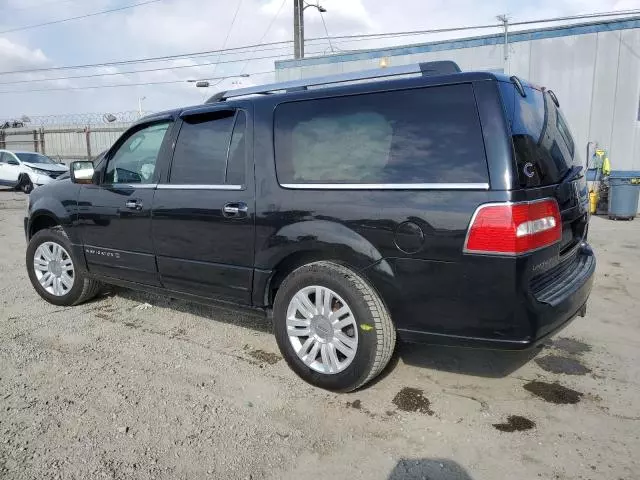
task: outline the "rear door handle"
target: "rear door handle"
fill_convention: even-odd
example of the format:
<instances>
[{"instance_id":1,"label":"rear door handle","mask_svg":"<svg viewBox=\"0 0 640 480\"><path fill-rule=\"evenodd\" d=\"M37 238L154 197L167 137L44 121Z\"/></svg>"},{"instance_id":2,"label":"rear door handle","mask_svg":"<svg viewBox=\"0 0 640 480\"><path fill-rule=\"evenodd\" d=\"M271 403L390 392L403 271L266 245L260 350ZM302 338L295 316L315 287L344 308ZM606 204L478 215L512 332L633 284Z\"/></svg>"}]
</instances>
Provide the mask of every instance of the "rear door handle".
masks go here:
<instances>
[{"instance_id":1,"label":"rear door handle","mask_svg":"<svg viewBox=\"0 0 640 480\"><path fill-rule=\"evenodd\" d=\"M228 217L245 217L248 211L248 206L243 202L231 202L225 204L223 208L223 216Z\"/></svg>"},{"instance_id":2,"label":"rear door handle","mask_svg":"<svg viewBox=\"0 0 640 480\"><path fill-rule=\"evenodd\" d=\"M127 200L125 204L126 208L137 210L141 210L143 205L141 200Z\"/></svg>"}]
</instances>

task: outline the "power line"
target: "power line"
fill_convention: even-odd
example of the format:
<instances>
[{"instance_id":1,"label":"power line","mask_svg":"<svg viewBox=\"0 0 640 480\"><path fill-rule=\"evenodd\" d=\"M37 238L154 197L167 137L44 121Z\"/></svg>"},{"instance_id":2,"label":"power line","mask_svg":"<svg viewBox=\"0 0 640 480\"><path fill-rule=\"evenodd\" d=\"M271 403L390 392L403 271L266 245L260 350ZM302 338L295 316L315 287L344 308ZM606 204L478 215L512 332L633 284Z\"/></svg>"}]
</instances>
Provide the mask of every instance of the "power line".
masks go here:
<instances>
[{"instance_id":1,"label":"power line","mask_svg":"<svg viewBox=\"0 0 640 480\"><path fill-rule=\"evenodd\" d=\"M214 74L217 69L217 66L221 55L223 50L225 49L237 17L239 11L242 4L242 0L238 0L238 3L232 19L232 21L230 25L223 43L221 51L218 55L214 68Z\"/></svg>"},{"instance_id":2,"label":"power line","mask_svg":"<svg viewBox=\"0 0 640 480\"><path fill-rule=\"evenodd\" d=\"M276 20L279 16L279 15L287 0L283 0L280 6L271 20L267 27L267 28L257 43L260 45L267 36ZM247 62L242 68L241 73L244 71L253 58L250 58ZM257 51L257 48L253 50L251 55L254 56Z\"/></svg>"},{"instance_id":3,"label":"power line","mask_svg":"<svg viewBox=\"0 0 640 480\"><path fill-rule=\"evenodd\" d=\"M0 31L0 34L3 34L32 29L44 26L68 22L105 14L107 14L132 8L162 1L163 0L146 0L146 1L134 4L111 9L96 12L73 17L66 18L47 22L20 27L15 28L3 31Z\"/></svg>"},{"instance_id":4,"label":"power line","mask_svg":"<svg viewBox=\"0 0 640 480\"><path fill-rule=\"evenodd\" d=\"M31 93L36 92L64 91L79 90L84 90L108 88L128 87L137 86L143 86L162 85L183 83L187 83L186 80L172 80L168 81L146 82L119 84L98 85L90 86L68 87L36 89L6 91L0 91L0 94ZM208 80L222 80L239 77L236 75L228 75L226 76L216 77L205 79ZM274 69L269 71L251 72L246 75L259 75L276 73Z\"/></svg>"},{"instance_id":5,"label":"power line","mask_svg":"<svg viewBox=\"0 0 640 480\"><path fill-rule=\"evenodd\" d=\"M140 63L144 63L176 59L187 58L192 58L202 56L209 56L221 52L236 52L247 49L278 45L289 44L294 42L291 40L263 43L259 43L237 47L227 48L223 50L213 50L154 57L147 57L139 59L104 62L99 63L36 68L8 71L0 71L0 75L30 73L49 71L66 70L114 66ZM332 40L369 39L389 38L432 33L439 33L452 31L491 28L497 28L497 24L479 25L471 27L459 27L406 32L400 32L357 35L347 35L330 37ZM317 41L327 41L328 37L307 38L306 43Z\"/></svg>"},{"instance_id":6,"label":"power line","mask_svg":"<svg viewBox=\"0 0 640 480\"><path fill-rule=\"evenodd\" d=\"M331 52L334 53L334 49L333 45L331 41L331 38L329 34L325 20L323 11L318 8L321 18L325 33L328 39Z\"/></svg>"},{"instance_id":7,"label":"power line","mask_svg":"<svg viewBox=\"0 0 640 480\"><path fill-rule=\"evenodd\" d=\"M255 44L223 49L153 57L88 64L51 67L47 67L0 72L0 75L31 73L39 72L115 66L142 63L149 63L168 60L200 57L215 54L247 53L242 51L252 48L262 50L267 46L286 45L291 44L291 40L264 43L260 42ZM500 24L481 25L410 31L369 34L318 37L307 39L307 43L334 40L341 40L347 43L358 41L391 38L439 33L496 28L500 27ZM560 21L560 20L626 15L636 12L640 13L640 10L629 10L618 12L604 12L567 17L533 20L522 22L514 22L509 25L519 25ZM172 67L164 69L172 69L177 67ZM274 16L272 23L276 20Z\"/></svg>"},{"instance_id":8,"label":"power line","mask_svg":"<svg viewBox=\"0 0 640 480\"><path fill-rule=\"evenodd\" d=\"M215 61L186 65L178 65L167 67L163 67L144 69L131 70L115 72L98 73L82 75L76 75L36 79L17 80L5 82L0 82L0 85L9 85L29 83L36 83L52 81L102 77L154 72L175 70L202 67L218 64L216 63L234 63L247 61L247 65L249 61L256 59L252 57L248 59L243 58L229 61ZM283 47L267 48L260 50L262 52L267 51L289 49L288 45ZM280 54L271 56L256 58L263 59L287 57L289 54ZM221 53L220 56L224 55L227 56L231 53ZM321 53L321 51L317 51L312 53ZM244 73L244 66L243 69L240 73Z\"/></svg>"},{"instance_id":9,"label":"power line","mask_svg":"<svg viewBox=\"0 0 640 480\"><path fill-rule=\"evenodd\" d=\"M182 65L171 67L167 67L118 72L114 72L94 74L74 76L58 77L46 79L34 79L22 81L1 82L0 85L17 85L25 83L31 83L52 81L65 80L70 80L84 78L93 78L109 76L133 74L181 69L190 68L201 67L220 64L232 64L247 61L243 58L239 59L188 65ZM290 53L282 53L284 54L261 56L263 57L254 57L250 60L272 60L290 58ZM312 54L322 53L323 50L308 52ZM236 75L233 75L233 77L240 75L245 72L242 71ZM0 92L1 93L10 93L8 92ZM18 92L23 90L15 90Z\"/></svg>"},{"instance_id":10,"label":"power line","mask_svg":"<svg viewBox=\"0 0 640 480\"><path fill-rule=\"evenodd\" d=\"M556 21L575 20L600 17L608 17L624 15L633 15L640 14L640 9L636 9L634 10L610 11L606 12L585 14L570 16L559 17L548 19L536 20L532 20L509 23L510 26L517 25L526 25L539 23L558 22Z\"/></svg>"},{"instance_id":11,"label":"power line","mask_svg":"<svg viewBox=\"0 0 640 480\"><path fill-rule=\"evenodd\" d=\"M72 65L53 67L47 67L7 71L0 71L0 75L30 73L49 71L68 70L114 66L141 63L148 63L167 60L190 58L205 56L209 56L221 52L236 52L256 47L278 45L292 43L292 41L280 41L263 44L245 45L245 46L214 50L195 52L184 54L180 54L151 57L147 57L139 59L104 62L90 64Z\"/></svg>"}]
</instances>

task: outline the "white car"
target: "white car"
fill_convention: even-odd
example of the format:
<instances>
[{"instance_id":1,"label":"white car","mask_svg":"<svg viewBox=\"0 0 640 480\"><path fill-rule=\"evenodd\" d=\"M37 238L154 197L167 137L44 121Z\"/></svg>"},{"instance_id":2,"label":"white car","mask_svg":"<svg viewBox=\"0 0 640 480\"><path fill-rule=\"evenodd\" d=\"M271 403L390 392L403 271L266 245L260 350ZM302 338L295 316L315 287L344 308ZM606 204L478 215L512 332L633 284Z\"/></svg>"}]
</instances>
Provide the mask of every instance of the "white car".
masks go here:
<instances>
[{"instance_id":1,"label":"white car","mask_svg":"<svg viewBox=\"0 0 640 480\"><path fill-rule=\"evenodd\" d=\"M51 182L59 176L68 171L68 167L58 163L43 154L31 152L12 152L5 150L0 150L0 185L8 186L13 188L20 189L26 193L31 192L35 186L39 186Z\"/></svg>"}]
</instances>

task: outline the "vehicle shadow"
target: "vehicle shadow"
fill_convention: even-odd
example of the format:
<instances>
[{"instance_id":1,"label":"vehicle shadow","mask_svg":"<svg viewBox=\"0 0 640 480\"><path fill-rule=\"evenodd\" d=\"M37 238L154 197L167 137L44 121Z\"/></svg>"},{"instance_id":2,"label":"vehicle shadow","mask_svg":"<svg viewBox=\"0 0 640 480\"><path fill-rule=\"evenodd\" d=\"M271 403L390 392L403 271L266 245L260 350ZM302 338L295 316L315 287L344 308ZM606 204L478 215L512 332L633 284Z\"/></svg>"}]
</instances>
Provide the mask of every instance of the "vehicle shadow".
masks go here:
<instances>
[{"instance_id":1,"label":"vehicle shadow","mask_svg":"<svg viewBox=\"0 0 640 480\"><path fill-rule=\"evenodd\" d=\"M196 303L140 291L136 291L124 288L109 285L106 295L115 295L142 304L147 303L153 307L166 308L180 312L200 316L216 322L220 322L235 325L265 333L272 333L272 324L271 319L259 313L246 312L242 311L241 312L228 308Z\"/></svg>"},{"instance_id":2,"label":"vehicle shadow","mask_svg":"<svg viewBox=\"0 0 640 480\"><path fill-rule=\"evenodd\" d=\"M489 378L503 378L514 372L533 359L541 352L542 348L536 347L523 351L507 351L433 345L404 343L399 341L391 359L380 375L367 384L367 387L374 385L382 380L392 373L401 361L405 364L421 368L436 370L470 376Z\"/></svg>"},{"instance_id":3,"label":"vehicle shadow","mask_svg":"<svg viewBox=\"0 0 640 480\"><path fill-rule=\"evenodd\" d=\"M464 468L454 461L445 459L400 459L388 477L388 480L416 480L420 479L439 480L473 480Z\"/></svg>"},{"instance_id":4,"label":"vehicle shadow","mask_svg":"<svg viewBox=\"0 0 640 480\"><path fill-rule=\"evenodd\" d=\"M399 343L396 354L406 364L419 367L466 375L491 378L501 378L509 375L530 361L541 352L541 348L536 347L522 351L510 351L430 345Z\"/></svg>"},{"instance_id":5,"label":"vehicle shadow","mask_svg":"<svg viewBox=\"0 0 640 480\"><path fill-rule=\"evenodd\" d=\"M505 377L522 367L540 353L541 348L534 348L523 351L507 351L419 344L404 343L399 341L390 362L380 375L366 386L370 386L377 383L391 373L401 361L407 365L465 375L490 378L500 378ZM271 334L273 330L271 318L251 311L236 311L230 308L202 304L114 286L109 286L106 295L115 295L142 304L146 303L154 307L170 309L179 312L200 316L216 322L221 322Z\"/></svg>"}]
</instances>

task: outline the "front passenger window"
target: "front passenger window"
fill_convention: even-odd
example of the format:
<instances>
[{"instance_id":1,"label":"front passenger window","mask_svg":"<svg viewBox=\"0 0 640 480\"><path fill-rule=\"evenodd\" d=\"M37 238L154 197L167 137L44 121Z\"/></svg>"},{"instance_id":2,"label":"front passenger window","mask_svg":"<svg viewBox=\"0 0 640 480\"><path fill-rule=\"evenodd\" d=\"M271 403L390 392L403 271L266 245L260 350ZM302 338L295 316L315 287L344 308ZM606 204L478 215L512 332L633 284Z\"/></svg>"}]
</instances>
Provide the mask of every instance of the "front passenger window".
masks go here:
<instances>
[{"instance_id":1,"label":"front passenger window","mask_svg":"<svg viewBox=\"0 0 640 480\"><path fill-rule=\"evenodd\" d=\"M170 123L162 123L148 126L136 132L126 139L108 162L105 177L105 183L110 184L120 183L133 184L140 183L144 184L153 183L159 152Z\"/></svg>"}]
</instances>

